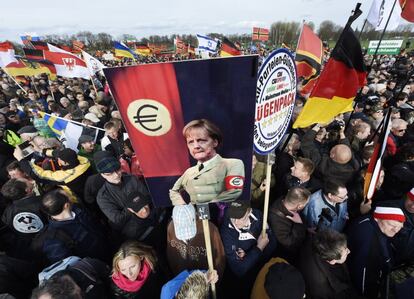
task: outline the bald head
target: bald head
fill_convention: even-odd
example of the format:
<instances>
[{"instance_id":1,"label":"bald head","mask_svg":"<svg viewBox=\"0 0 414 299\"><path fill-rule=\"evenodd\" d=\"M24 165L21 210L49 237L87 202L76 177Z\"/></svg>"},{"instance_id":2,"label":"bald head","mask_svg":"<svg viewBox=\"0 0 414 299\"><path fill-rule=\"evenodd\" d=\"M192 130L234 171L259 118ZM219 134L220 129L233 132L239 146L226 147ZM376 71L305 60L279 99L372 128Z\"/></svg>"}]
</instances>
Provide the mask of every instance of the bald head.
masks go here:
<instances>
[{"instance_id":1,"label":"bald head","mask_svg":"<svg viewBox=\"0 0 414 299\"><path fill-rule=\"evenodd\" d=\"M336 162L340 164L345 164L349 162L351 160L352 156L352 152L350 148L346 145L342 144L338 144L331 149L330 154L330 158Z\"/></svg>"}]
</instances>

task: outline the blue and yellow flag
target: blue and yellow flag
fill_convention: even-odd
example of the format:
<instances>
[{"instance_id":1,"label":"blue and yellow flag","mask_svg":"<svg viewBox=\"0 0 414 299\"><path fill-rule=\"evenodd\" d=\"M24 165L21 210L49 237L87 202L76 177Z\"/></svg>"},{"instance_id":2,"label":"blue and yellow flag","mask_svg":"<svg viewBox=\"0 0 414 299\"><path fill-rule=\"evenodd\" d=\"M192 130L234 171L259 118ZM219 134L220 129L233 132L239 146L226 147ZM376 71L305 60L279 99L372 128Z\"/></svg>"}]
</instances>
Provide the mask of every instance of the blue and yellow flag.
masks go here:
<instances>
[{"instance_id":1,"label":"blue and yellow flag","mask_svg":"<svg viewBox=\"0 0 414 299\"><path fill-rule=\"evenodd\" d=\"M39 113L41 116L46 122L53 132L60 137L64 132L68 123L68 121L51 115L47 114L43 112L39 111Z\"/></svg>"},{"instance_id":2,"label":"blue and yellow flag","mask_svg":"<svg viewBox=\"0 0 414 299\"><path fill-rule=\"evenodd\" d=\"M115 41L114 40L115 56L120 57L125 57L135 59L137 58L136 54L129 48L122 43Z\"/></svg>"}]
</instances>

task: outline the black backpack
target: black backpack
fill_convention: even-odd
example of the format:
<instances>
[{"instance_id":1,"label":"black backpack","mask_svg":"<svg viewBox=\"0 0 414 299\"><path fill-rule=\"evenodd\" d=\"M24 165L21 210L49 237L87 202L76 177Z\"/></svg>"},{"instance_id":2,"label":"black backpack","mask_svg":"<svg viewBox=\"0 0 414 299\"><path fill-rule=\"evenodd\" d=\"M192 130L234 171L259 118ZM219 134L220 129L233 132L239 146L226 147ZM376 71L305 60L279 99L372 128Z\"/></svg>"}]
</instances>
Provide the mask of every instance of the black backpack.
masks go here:
<instances>
[{"instance_id":1,"label":"black backpack","mask_svg":"<svg viewBox=\"0 0 414 299\"><path fill-rule=\"evenodd\" d=\"M39 260L42 264L46 265L50 264L46 256L44 255L43 248L45 241L48 240L57 239L63 242L67 248L68 248L72 251L72 255L76 255L75 249L76 249L77 242L71 238L71 236L64 231L60 229L56 229L48 226L46 226L40 231L39 231L33 239L30 246L30 250L33 254L35 258Z\"/></svg>"}]
</instances>

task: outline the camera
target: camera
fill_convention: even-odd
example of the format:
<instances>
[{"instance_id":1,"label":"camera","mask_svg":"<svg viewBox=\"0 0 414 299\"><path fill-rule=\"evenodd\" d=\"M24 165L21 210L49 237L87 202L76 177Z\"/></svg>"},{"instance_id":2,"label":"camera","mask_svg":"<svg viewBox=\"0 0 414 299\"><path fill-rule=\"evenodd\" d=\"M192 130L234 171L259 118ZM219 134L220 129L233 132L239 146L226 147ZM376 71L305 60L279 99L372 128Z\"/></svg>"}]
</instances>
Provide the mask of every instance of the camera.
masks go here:
<instances>
[{"instance_id":1,"label":"camera","mask_svg":"<svg viewBox=\"0 0 414 299\"><path fill-rule=\"evenodd\" d=\"M329 226L329 224L333 221L334 217L335 216L331 214L331 209L329 208L323 208L320 215L319 216L319 220L317 226L317 231L321 230L322 229L327 227L325 226Z\"/></svg>"},{"instance_id":2,"label":"camera","mask_svg":"<svg viewBox=\"0 0 414 299\"><path fill-rule=\"evenodd\" d=\"M345 124L344 123L342 120L334 120L333 122L329 124L326 128L327 131L340 131L342 127L344 127Z\"/></svg>"}]
</instances>

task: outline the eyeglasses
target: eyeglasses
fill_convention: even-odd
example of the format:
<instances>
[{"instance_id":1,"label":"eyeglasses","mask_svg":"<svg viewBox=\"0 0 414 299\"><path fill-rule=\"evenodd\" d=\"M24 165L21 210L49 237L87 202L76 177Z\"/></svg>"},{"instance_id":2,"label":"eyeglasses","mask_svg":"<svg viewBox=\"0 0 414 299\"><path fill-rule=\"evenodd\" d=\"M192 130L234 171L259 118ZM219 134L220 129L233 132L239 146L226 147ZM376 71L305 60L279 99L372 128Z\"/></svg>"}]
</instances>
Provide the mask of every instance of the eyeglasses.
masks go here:
<instances>
[{"instance_id":1,"label":"eyeglasses","mask_svg":"<svg viewBox=\"0 0 414 299\"><path fill-rule=\"evenodd\" d=\"M405 132L407 130L405 129L402 129L398 130L398 132Z\"/></svg>"},{"instance_id":2,"label":"eyeglasses","mask_svg":"<svg viewBox=\"0 0 414 299\"><path fill-rule=\"evenodd\" d=\"M343 201L347 199L348 197L348 195L344 195L346 196L341 197L338 195L334 195L341 200L343 200Z\"/></svg>"}]
</instances>

